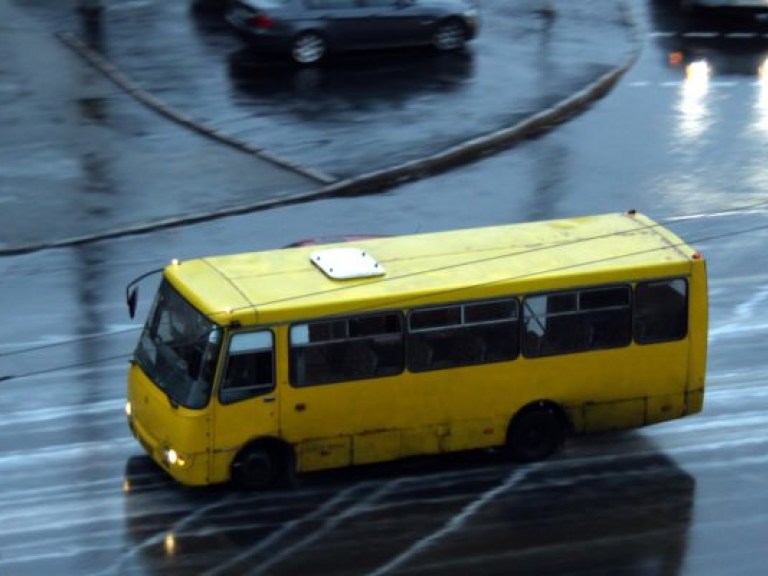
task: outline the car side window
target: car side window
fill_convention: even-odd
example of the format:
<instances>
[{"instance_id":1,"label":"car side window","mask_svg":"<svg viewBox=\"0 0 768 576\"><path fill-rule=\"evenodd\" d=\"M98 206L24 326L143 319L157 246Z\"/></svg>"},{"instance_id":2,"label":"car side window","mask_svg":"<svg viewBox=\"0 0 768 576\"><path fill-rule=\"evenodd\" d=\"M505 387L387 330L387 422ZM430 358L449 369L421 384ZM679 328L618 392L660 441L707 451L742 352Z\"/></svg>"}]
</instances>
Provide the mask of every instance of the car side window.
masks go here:
<instances>
[{"instance_id":1,"label":"car side window","mask_svg":"<svg viewBox=\"0 0 768 576\"><path fill-rule=\"evenodd\" d=\"M379 8L380 7L393 7L397 5L401 6L407 4L407 3L402 0L363 0L363 4L367 7Z\"/></svg>"},{"instance_id":2,"label":"car side window","mask_svg":"<svg viewBox=\"0 0 768 576\"><path fill-rule=\"evenodd\" d=\"M334 9L351 9L359 6L358 0L306 0L306 4L307 8L315 10Z\"/></svg>"},{"instance_id":3,"label":"car side window","mask_svg":"<svg viewBox=\"0 0 768 576\"><path fill-rule=\"evenodd\" d=\"M233 334L230 339L223 380L219 396L222 403L226 404L268 393L274 390L274 366L273 337L271 331L259 331Z\"/></svg>"}]
</instances>

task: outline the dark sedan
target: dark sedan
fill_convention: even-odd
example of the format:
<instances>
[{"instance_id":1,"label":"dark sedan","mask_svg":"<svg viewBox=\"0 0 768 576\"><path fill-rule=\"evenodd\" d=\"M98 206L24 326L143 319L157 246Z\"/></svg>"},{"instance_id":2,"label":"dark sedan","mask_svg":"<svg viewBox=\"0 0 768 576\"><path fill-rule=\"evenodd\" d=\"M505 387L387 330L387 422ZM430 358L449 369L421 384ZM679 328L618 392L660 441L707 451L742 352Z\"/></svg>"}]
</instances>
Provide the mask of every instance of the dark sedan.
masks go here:
<instances>
[{"instance_id":1,"label":"dark sedan","mask_svg":"<svg viewBox=\"0 0 768 576\"><path fill-rule=\"evenodd\" d=\"M317 63L331 52L380 48L428 45L442 51L459 50L477 34L479 23L479 11L477 0L234 0L227 10L226 18L254 47L268 52L288 54L295 63L305 65Z\"/></svg>"}]
</instances>

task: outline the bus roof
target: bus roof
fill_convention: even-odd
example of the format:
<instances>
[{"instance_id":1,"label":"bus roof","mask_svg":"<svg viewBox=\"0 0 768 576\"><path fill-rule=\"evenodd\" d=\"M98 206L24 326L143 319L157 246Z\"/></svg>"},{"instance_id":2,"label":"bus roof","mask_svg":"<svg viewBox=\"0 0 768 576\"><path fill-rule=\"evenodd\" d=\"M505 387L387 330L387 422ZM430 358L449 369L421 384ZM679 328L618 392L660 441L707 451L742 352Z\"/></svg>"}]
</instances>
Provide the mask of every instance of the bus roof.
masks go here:
<instances>
[{"instance_id":1,"label":"bus roof","mask_svg":"<svg viewBox=\"0 0 768 576\"><path fill-rule=\"evenodd\" d=\"M673 233L640 213L631 212L430 233L367 239L351 243L300 247L195 259L167 266L164 276L195 306L220 325L238 321L243 325L266 324L364 310L392 308L532 292L600 283L688 274L696 252ZM334 279L312 262L312 255L325 257L327 249L357 247L367 260L365 275L356 275L354 266L346 279ZM372 271L371 257L380 268Z\"/></svg>"}]
</instances>

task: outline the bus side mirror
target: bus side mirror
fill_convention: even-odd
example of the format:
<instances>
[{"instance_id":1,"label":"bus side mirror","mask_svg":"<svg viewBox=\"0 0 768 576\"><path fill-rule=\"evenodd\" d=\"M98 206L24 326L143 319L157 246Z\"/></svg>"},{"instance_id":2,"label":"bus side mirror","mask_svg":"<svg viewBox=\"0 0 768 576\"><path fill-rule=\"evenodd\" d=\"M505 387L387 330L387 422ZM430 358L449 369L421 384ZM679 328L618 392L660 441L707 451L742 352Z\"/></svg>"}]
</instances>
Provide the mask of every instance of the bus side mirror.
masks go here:
<instances>
[{"instance_id":1,"label":"bus side mirror","mask_svg":"<svg viewBox=\"0 0 768 576\"><path fill-rule=\"evenodd\" d=\"M159 268L145 273L132 280L126 287L126 302L128 307L130 318L133 319L136 311L138 298L138 286L141 281L149 276L163 271L163 268Z\"/></svg>"},{"instance_id":2,"label":"bus side mirror","mask_svg":"<svg viewBox=\"0 0 768 576\"><path fill-rule=\"evenodd\" d=\"M126 301L130 317L132 319L134 318L137 306L138 296L138 285L135 285L128 290L126 296Z\"/></svg>"}]
</instances>

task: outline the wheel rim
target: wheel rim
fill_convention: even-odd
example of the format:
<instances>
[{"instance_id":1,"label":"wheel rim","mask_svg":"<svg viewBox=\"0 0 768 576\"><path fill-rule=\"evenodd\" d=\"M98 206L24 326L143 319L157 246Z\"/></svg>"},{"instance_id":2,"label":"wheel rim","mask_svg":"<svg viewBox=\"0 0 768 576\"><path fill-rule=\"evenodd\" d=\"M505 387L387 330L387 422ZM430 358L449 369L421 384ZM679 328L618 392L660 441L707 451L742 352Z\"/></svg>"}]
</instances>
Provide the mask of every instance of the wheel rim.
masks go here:
<instances>
[{"instance_id":1,"label":"wheel rim","mask_svg":"<svg viewBox=\"0 0 768 576\"><path fill-rule=\"evenodd\" d=\"M323 39L312 34L299 37L294 44L292 51L293 57L296 62L303 64L309 64L317 62L322 58L325 52L325 45Z\"/></svg>"},{"instance_id":2,"label":"wheel rim","mask_svg":"<svg viewBox=\"0 0 768 576\"><path fill-rule=\"evenodd\" d=\"M530 454L539 454L546 451L548 446L552 444L552 438L550 432L545 426L540 425L526 429L521 440L522 444L526 452Z\"/></svg>"},{"instance_id":3,"label":"wheel rim","mask_svg":"<svg viewBox=\"0 0 768 576\"><path fill-rule=\"evenodd\" d=\"M554 415L547 411L538 411L522 415L520 420L516 422L511 431L511 446L515 457L526 462L531 462L545 459L557 450L561 440L561 434L560 427Z\"/></svg>"},{"instance_id":4,"label":"wheel rim","mask_svg":"<svg viewBox=\"0 0 768 576\"><path fill-rule=\"evenodd\" d=\"M270 455L260 450L255 450L248 453L242 457L235 467L236 477L237 482L243 486L250 488L261 488L269 486L273 481L275 477L275 463Z\"/></svg>"},{"instance_id":5,"label":"wheel rim","mask_svg":"<svg viewBox=\"0 0 768 576\"><path fill-rule=\"evenodd\" d=\"M434 41L436 47L440 50L454 50L460 48L465 43L465 36L463 27L458 22L452 22L441 25L436 31Z\"/></svg>"}]
</instances>

